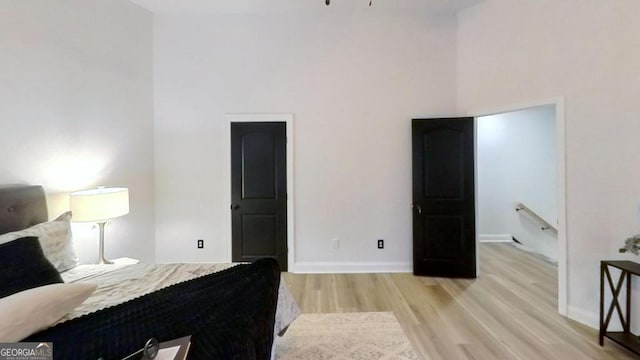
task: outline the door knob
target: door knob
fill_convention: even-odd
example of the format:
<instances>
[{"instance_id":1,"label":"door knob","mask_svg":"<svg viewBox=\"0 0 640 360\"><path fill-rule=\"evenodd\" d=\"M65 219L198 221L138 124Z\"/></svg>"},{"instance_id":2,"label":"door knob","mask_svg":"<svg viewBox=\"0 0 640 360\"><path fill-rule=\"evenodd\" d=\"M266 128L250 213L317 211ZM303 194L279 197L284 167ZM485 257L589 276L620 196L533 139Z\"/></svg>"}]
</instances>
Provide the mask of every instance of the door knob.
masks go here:
<instances>
[{"instance_id":1,"label":"door knob","mask_svg":"<svg viewBox=\"0 0 640 360\"><path fill-rule=\"evenodd\" d=\"M231 204L231 210L236 210L240 208L241 207L237 204Z\"/></svg>"},{"instance_id":2,"label":"door knob","mask_svg":"<svg viewBox=\"0 0 640 360\"><path fill-rule=\"evenodd\" d=\"M418 214L421 215L422 215L423 210L422 209L420 205L415 204L411 204L411 208L416 208L418 210Z\"/></svg>"}]
</instances>

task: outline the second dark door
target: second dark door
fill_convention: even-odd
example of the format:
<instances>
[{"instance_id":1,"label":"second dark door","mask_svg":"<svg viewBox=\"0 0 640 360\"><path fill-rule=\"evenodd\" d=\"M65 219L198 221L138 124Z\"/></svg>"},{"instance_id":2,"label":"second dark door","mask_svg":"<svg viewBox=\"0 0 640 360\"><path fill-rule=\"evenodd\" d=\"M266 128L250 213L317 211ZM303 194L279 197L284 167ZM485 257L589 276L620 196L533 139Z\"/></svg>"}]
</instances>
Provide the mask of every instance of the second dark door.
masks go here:
<instances>
[{"instance_id":1,"label":"second dark door","mask_svg":"<svg viewBox=\"0 0 640 360\"><path fill-rule=\"evenodd\" d=\"M286 140L286 122L239 122L231 124L231 165L232 261L253 261L259 258L268 257L277 259L282 271L287 271L287 225Z\"/></svg>"},{"instance_id":2,"label":"second dark door","mask_svg":"<svg viewBox=\"0 0 640 360\"><path fill-rule=\"evenodd\" d=\"M445 119L414 119L412 123L413 201L413 234L414 274L419 275L450 277L476 277L475 191L474 186L474 137L473 118L447 118Z\"/></svg>"}]
</instances>

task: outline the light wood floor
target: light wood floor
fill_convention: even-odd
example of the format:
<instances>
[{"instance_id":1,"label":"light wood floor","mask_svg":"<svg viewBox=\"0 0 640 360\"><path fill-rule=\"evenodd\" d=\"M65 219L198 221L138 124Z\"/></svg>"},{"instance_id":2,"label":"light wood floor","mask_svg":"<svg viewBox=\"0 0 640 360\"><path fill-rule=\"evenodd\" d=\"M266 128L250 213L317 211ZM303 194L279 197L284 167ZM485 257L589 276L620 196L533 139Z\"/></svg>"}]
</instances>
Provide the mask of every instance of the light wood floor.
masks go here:
<instances>
[{"instance_id":1,"label":"light wood floor","mask_svg":"<svg viewBox=\"0 0 640 360\"><path fill-rule=\"evenodd\" d=\"M416 277L410 274L324 274L320 275L284 274L285 281L304 312L348 312L393 311L419 354L426 360L437 360L562 359L576 360L589 359L637 359L632 354L610 342L605 342L604 348L598 345L597 331L563 317L557 314L557 267L507 244L480 244L481 276L474 280Z\"/></svg>"}]
</instances>

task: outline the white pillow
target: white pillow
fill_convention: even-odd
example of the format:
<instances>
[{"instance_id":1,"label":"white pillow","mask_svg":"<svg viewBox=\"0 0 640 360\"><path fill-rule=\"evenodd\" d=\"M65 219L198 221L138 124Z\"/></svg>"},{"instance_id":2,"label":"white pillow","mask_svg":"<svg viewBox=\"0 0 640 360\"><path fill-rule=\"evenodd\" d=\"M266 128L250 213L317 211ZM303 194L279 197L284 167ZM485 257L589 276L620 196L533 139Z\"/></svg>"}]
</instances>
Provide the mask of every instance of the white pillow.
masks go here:
<instances>
[{"instance_id":1,"label":"white pillow","mask_svg":"<svg viewBox=\"0 0 640 360\"><path fill-rule=\"evenodd\" d=\"M23 291L0 299L0 342L17 342L37 332L50 326L85 301L95 290L97 286L93 284L83 283L62 283L43 286Z\"/></svg>"},{"instance_id":2,"label":"white pillow","mask_svg":"<svg viewBox=\"0 0 640 360\"><path fill-rule=\"evenodd\" d=\"M60 273L78 265L78 259L76 255L73 243L70 223L71 217L71 212L66 212L53 221L38 224L26 229L0 235L0 244L6 243L23 237L32 236L38 237L45 256Z\"/></svg>"}]
</instances>

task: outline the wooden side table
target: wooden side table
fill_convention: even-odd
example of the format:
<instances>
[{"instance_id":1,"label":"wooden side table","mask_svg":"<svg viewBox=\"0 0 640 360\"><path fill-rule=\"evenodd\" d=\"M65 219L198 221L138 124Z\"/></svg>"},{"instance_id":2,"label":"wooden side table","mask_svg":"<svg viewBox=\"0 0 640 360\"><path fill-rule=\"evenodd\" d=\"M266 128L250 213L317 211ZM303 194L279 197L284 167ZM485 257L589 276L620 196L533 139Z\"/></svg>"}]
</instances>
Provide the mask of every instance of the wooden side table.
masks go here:
<instances>
[{"instance_id":1,"label":"wooden side table","mask_svg":"<svg viewBox=\"0 0 640 360\"><path fill-rule=\"evenodd\" d=\"M601 261L600 282L600 319L599 344L603 346L605 337L613 341L635 353L640 355L640 339L630 331L631 313L631 275L640 276L640 264L630 261ZM615 309L623 327L623 331L612 332L607 330L609 323ZM610 303L605 318L605 278L612 295L612 299ZM622 288L626 281L626 294L625 311L623 311L619 299ZM610 271L610 267L616 268L621 271L617 281L614 284Z\"/></svg>"}]
</instances>

